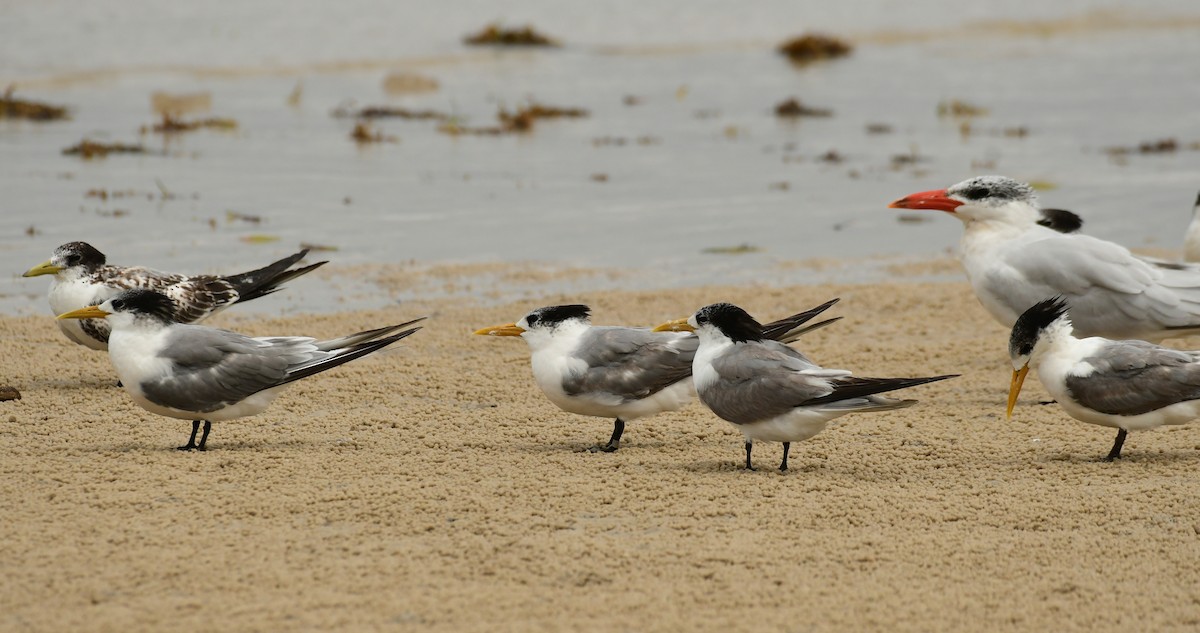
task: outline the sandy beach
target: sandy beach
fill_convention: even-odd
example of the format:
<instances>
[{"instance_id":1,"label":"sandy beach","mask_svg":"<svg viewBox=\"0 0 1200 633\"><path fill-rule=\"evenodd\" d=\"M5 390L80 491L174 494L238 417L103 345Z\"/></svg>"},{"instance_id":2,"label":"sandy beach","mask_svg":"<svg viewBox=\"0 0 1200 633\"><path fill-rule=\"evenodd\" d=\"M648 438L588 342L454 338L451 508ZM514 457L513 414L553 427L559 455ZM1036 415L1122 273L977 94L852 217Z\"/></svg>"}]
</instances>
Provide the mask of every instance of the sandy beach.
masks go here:
<instances>
[{"instance_id":1,"label":"sandy beach","mask_svg":"<svg viewBox=\"0 0 1200 633\"><path fill-rule=\"evenodd\" d=\"M0 631L324 630L451 631L797 631L1194 630L1200 623L1200 428L1193 426L1131 434L1120 462L1103 463L1113 432L1073 421L1056 406L1037 406L1047 394L1031 379L1011 421L1003 417L1010 373L1004 329L987 318L965 283L908 283L899 275L893 283L866 286L722 287L552 295L505 305L457 298L409 302L384 310L279 318L224 314L209 323L254 334L334 335L428 315L427 327L388 351L297 383L260 417L215 424L206 453L178 453L191 425L143 412L117 387L106 356L66 342L49 317L0 317L3 382L21 390L22 400L0 403ZM834 298L843 321L806 337L799 346L820 363L875 376L962 374L961 378L907 390L921 404L902 411L845 416L811 441L793 446L789 473L778 473L779 444L755 447L756 473L741 469L741 435L698 404L629 425L619 452L599 455L582 450L608 437L612 421L566 414L547 402L533 382L523 341L472 336L474 328L515 320L539 305L586 301L598 324L652 325L718 300L732 301L768 321Z\"/></svg>"}]
</instances>

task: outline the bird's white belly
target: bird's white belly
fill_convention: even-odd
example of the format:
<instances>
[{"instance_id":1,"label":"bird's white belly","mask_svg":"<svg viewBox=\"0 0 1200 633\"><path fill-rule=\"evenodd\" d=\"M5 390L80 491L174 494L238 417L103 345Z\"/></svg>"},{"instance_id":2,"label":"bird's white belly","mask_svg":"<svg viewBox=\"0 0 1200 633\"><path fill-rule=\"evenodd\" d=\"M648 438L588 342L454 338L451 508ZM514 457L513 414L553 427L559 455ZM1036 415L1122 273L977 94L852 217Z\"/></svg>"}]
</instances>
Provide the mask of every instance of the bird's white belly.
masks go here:
<instances>
[{"instance_id":1,"label":"bird's white belly","mask_svg":"<svg viewBox=\"0 0 1200 633\"><path fill-rule=\"evenodd\" d=\"M733 426L743 433L748 441L795 442L807 440L825 429L829 421L849 411L836 412L805 409L797 409L787 414L753 423Z\"/></svg>"}]
</instances>

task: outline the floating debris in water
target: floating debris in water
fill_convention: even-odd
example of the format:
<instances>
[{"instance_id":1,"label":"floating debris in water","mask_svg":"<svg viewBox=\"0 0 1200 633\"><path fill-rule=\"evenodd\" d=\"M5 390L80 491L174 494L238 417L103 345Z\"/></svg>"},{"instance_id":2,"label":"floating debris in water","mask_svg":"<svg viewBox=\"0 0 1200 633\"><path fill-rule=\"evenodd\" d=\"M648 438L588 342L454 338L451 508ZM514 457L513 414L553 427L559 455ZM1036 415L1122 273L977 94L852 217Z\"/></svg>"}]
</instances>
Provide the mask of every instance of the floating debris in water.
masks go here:
<instances>
[{"instance_id":1,"label":"floating debris in water","mask_svg":"<svg viewBox=\"0 0 1200 633\"><path fill-rule=\"evenodd\" d=\"M726 246L708 247L701 250L702 254L712 254L735 255L763 252L763 248L746 243L733 246Z\"/></svg>"},{"instance_id":2,"label":"floating debris in water","mask_svg":"<svg viewBox=\"0 0 1200 633\"><path fill-rule=\"evenodd\" d=\"M937 109L937 115L942 118L950 117L957 118L983 116L988 114L988 109L959 100L958 99L939 102Z\"/></svg>"},{"instance_id":3,"label":"floating debris in water","mask_svg":"<svg viewBox=\"0 0 1200 633\"><path fill-rule=\"evenodd\" d=\"M348 105L342 105L333 111L332 115L337 118L357 118L362 119L397 118L415 120L449 120L453 117L446 113L433 110L413 110L400 107L378 106L369 106L356 110Z\"/></svg>"},{"instance_id":4,"label":"floating debris in water","mask_svg":"<svg viewBox=\"0 0 1200 633\"><path fill-rule=\"evenodd\" d=\"M592 139L592 145L596 147L609 146L623 146L629 144L635 144L645 146L662 144L662 139L658 137L648 135L644 135L631 139L624 137L614 137L612 136L598 137Z\"/></svg>"},{"instance_id":5,"label":"floating debris in water","mask_svg":"<svg viewBox=\"0 0 1200 633\"><path fill-rule=\"evenodd\" d=\"M43 122L48 121L62 120L68 118L68 111L66 107L56 106L44 103L19 99L13 96L15 86L9 86L0 100L0 119L6 118L21 119Z\"/></svg>"},{"instance_id":6,"label":"floating debris in water","mask_svg":"<svg viewBox=\"0 0 1200 633\"><path fill-rule=\"evenodd\" d=\"M595 182L604 183L609 181L609 177L608 174L602 173L593 173L590 177L591 180Z\"/></svg>"},{"instance_id":7,"label":"floating debris in water","mask_svg":"<svg viewBox=\"0 0 1200 633\"><path fill-rule=\"evenodd\" d=\"M786 181L781 181L775 182L769 184L769 189L773 190L782 191L786 191L790 190L790 182Z\"/></svg>"},{"instance_id":8,"label":"floating debris in water","mask_svg":"<svg viewBox=\"0 0 1200 633\"><path fill-rule=\"evenodd\" d=\"M870 123L866 125L866 132L869 134L876 135L889 134L893 132L894 130L893 126L885 123Z\"/></svg>"},{"instance_id":9,"label":"floating debris in water","mask_svg":"<svg viewBox=\"0 0 1200 633\"><path fill-rule=\"evenodd\" d=\"M1058 188L1057 184L1051 181L1043 180L1031 180L1026 183L1034 189L1038 191L1050 191Z\"/></svg>"},{"instance_id":10,"label":"floating debris in water","mask_svg":"<svg viewBox=\"0 0 1200 633\"><path fill-rule=\"evenodd\" d=\"M414 94L439 91L439 82L435 79L414 73L398 71L388 74L383 81L383 89L385 93L393 95Z\"/></svg>"},{"instance_id":11,"label":"floating debris in water","mask_svg":"<svg viewBox=\"0 0 1200 633\"><path fill-rule=\"evenodd\" d=\"M825 153L817 157L818 161L834 164L842 163L845 159L844 156L834 149L830 149Z\"/></svg>"},{"instance_id":12,"label":"floating debris in water","mask_svg":"<svg viewBox=\"0 0 1200 633\"><path fill-rule=\"evenodd\" d=\"M933 216L929 215L902 213L896 216L896 222L912 224L929 222L933 220Z\"/></svg>"},{"instance_id":13,"label":"floating debris in water","mask_svg":"<svg viewBox=\"0 0 1200 633\"><path fill-rule=\"evenodd\" d=\"M853 49L852 45L842 40L832 36L812 33L800 36L787 41L779 46L778 51L794 63L802 65L817 61L837 58L849 55Z\"/></svg>"},{"instance_id":14,"label":"floating debris in water","mask_svg":"<svg viewBox=\"0 0 1200 633\"><path fill-rule=\"evenodd\" d=\"M315 252L325 252L338 251L339 247L336 246L324 245L306 242L301 242L299 246L302 250L307 250Z\"/></svg>"},{"instance_id":15,"label":"floating debris in water","mask_svg":"<svg viewBox=\"0 0 1200 633\"><path fill-rule=\"evenodd\" d=\"M1200 150L1200 140L1185 145L1174 138L1164 138L1139 143L1136 147L1117 146L1105 148L1105 152L1112 155L1123 155L1137 153L1148 154L1172 153L1181 149Z\"/></svg>"},{"instance_id":16,"label":"floating debris in water","mask_svg":"<svg viewBox=\"0 0 1200 633\"><path fill-rule=\"evenodd\" d=\"M272 235L260 234L253 234L240 237L239 240L245 243L252 244L262 244L273 243L279 241L280 237Z\"/></svg>"},{"instance_id":17,"label":"floating debris in water","mask_svg":"<svg viewBox=\"0 0 1200 633\"><path fill-rule=\"evenodd\" d=\"M1026 126L1021 126L997 128L978 128L974 126L968 121L962 121L959 126L960 135L964 140L974 135L979 135L996 137L1017 138L1026 138L1029 134L1029 130Z\"/></svg>"},{"instance_id":18,"label":"floating debris in water","mask_svg":"<svg viewBox=\"0 0 1200 633\"><path fill-rule=\"evenodd\" d=\"M642 97L635 95L625 95L622 100L623 104L627 106L635 106L640 105L645 102Z\"/></svg>"},{"instance_id":19,"label":"floating debris in water","mask_svg":"<svg viewBox=\"0 0 1200 633\"><path fill-rule=\"evenodd\" d=\"M788 118L797 117L828 117L833 115L832 109L814 108L803 104L798 99L793 97L786 100L780 103L775 106L775 116Z\"/></svg>"},{"instance_id":20,"label":"floating debris in water","mask_svg":"<svg viewBox=\"0 0 1200 633\"><path fill-rule=\"evenodd\" d=\"M453 118L437 128L439 132L452 135L488 135L492 136L513 133L522 133L531 131L537 119L568 118L580 118L589 116L587 109L548 106L534 102L530 103L514 112L510 112L502 106L497 113L498 126L475 127L465 126Z\"/></svg>"},{"instance_id":21,"label":"floating debris in water","mask_svg":"<svg viewBox=\"0 0 1200 633\"><path fill-rule=\"evenodd\" d=\"M297 82L293 89L289 94L286 100L287 105L291 107L297 107L301 104L303 93L303 82L297 80Z\"/></svg>"},{"instance_id":22,"label":"floating debris in water","mask_svg":"<svg viewBox=\"0 0 1200 633\"><path fill-rule=\"evenodd\" d=\"M95 214L101 217L118 218L124 217L130 214L130 211L125 209L114 209L112 210L96 209Z\"/></svg>"},{"instance_id":23,"label":"floating debris in water","mask_svg":"<svg viewBox=\"0 0 1200 633\"><path fill-rule=\"evenodd\" d=\"M232 210L226 210L226 222L232 222L239 221L254 224L261 224L263 220L262 216L252 214L248 214Z\"/></svg>"},{"instance_id":24,"label":"floating debris in water","mask_svg":"<svg viewBox=\"0 0 1200 633\"><path fill-rule=\"evenodd\" d=\"M22 399L22 395L17 388L6 385L4 386L0 386L0 401L9 401Z\"/></svg>"},{"instance_id":25,"label":"floating debris in water","mask_svg":"<svg viewBox=\"0 0 1200 633\"><path fill-rule=\"evenodd\" d=\"M469 35L464 38L464 42L469 45L516 46L526 46L557 47L561 45L558 41L538 32L528 25L520 28L505 28L496 23L492 23L473 35Z\"/></svg>"},{"instance_id":26,"label":"floating debris in water","mask_svg":"<svg viewBox=\"0 0 1200 633\"><path fill-rule=\"evenodd\" d=\"M202 92L182 94L174 94L163 92L153 92L151 96L151 108L156 114L177 116L197 112L210 111L212 104L211 92Z\"/></svg>"},{"instance_id":27,"label":"floating debris in water","mask_svg":"<svg viewBox=\"0 0 1200 633\"><path fill-rule=\"evenodd\" d=\"M112 153L141 154L147 153L145 147L139 144L135 145L118 143L101 143L85 139L78 144L61 150L64 155L79 155L84 159L103 158Z\"/></svg>"},{"instance_id":28,"label":"floating debris in water","mask_svg":"<svg viewBox=\"0 0 1200 633\"><path fill-rule=\"evenodd\" d=\"M215 117L188 121L177 118L173 115L163 112L161 122L149 127L143 125L138 132L143 135L150 132L167 134L198 130L203 128L230 131L237 129L238 123L234 119Z\"/></svg>"},{"instance_id":29,"label":"floating debris in water","mask_svg":"<svg viewBox=\"0 0 1200 633\"><path fill-rule=\"evenodd\" d=\"M29 225L24 231L26 235L30 237L34 237L41 234L41 231L33 225Z\"/></svg>"},{"instance_id":30,"label":"floating debris in water","mask_svg":"<svg viewBox=\"0 0 1200 633\"><path fill-rule=\"evenodd\" d=\"M350 136L352 139L361 144L370 143L398 142L399 138L389 135L385 135L380 131L373 130L368 124L361 122L357 122Z\"/></svg>"}]
</instances>

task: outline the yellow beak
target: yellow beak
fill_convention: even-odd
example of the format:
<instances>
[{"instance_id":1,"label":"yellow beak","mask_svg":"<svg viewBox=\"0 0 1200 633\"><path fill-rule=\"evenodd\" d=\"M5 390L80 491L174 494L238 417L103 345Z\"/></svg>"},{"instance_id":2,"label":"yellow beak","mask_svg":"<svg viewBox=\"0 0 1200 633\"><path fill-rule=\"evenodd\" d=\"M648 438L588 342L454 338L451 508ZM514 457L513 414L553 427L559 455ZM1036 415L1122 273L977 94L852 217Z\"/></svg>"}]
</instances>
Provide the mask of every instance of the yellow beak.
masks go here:
<instances>
[{"instance_id":1,"label":"yellow beak","mask_svg":"<svg viewBox=\"0 0 1200 633\"><path fill-rule=\"evenodd\" d=\"M1019 370L1014 370L1012 376L1006 412L1006 418L1011 418L1012 413L1024 381L1029 370L1029 366L1027 364Z\"/></svg>"},{"instance_id":2,"label":"yellow beak","mask_svg":"<svg viewBox=\"0 0 1200 633\"><path fill-rule=\"evenodd\" d=\"M28 270L21 275L24 277L32 277L50 274L55 274L63 270L63 268L52 264L50 260L48 260Z\"/></svg>"},{"instance_id":3,"label":"yellow beak","mask_svg":"<svg viewBox=\"0 0 1200 633\"><path fill-rule=\"evenodd\" d=\"M59 319L75 319L98 318L103 318L111 314L95 306L89 306L87 307L64 313L56 317Z\"/></svg>"},{"instance_id":4,"label":"yellow beak","mask_svg":"<svg viewBox=\"0 0 1200 633\"><path fill-rule=\"evenodd\" d=\"M489 327L475 331L474 334L479 335L504 336L519 336L527 330L518 326L514 323L507 324Z\"/></svg>"},{"instance_id":5,"label":"yellow beak","mask_svg":"<svg viewBox=\"0 0 1200 633\"><path fill-rule=\"evenodd\" d=\"M694 332L695 328L688 323L688 318L686 317L666 322L654 328L652 331L657 332L673 331L676 332Z\"/></svg>"}]
</instances>

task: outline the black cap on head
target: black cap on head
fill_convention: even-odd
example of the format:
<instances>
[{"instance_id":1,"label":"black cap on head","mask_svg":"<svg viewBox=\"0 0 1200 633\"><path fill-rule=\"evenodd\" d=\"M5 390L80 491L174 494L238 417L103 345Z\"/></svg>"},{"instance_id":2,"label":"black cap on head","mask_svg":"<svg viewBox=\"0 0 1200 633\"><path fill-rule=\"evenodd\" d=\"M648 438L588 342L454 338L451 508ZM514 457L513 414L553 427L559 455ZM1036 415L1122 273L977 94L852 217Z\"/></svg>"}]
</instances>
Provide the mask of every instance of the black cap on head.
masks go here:
<instances>
[{"instance_id":1,"label":"black cap on head","mask_svg":"<svg viewBox=\"0 0 1200 633\"><path fill-rule=\"evenodd\" d=\"M987 199L1002 201L1022 200L1028 202L1036 201L1036 194L1031 186L1003 176L980 176L958 183L947 190L947 194L971 201L979 201Z\"/></svg>"},{"instance_id":2,"label":"black cap on head","mask_svg":"<svg viewBox=\"0 0 1200 633\"><path fill-rule=\"evenodd\" d=\"M106 256L86 242L77 241L63 244L54 251L54 256L61 259L66 267L82 266L86 269L91 270L105 264Z\"/></svg>"},{"instance_id":3,"label":"black cap on head","mask_svg":"<svg viewBox=\"0 0 1200 633\"><path fill-rule=\"evenodd\" d=\"M694 315L697 325L711 324L735 342L756 341L763 341L763 326L741 308L729 303L715 303L702 308Z\"/></svg>"},{"instance_id":4,"label":"black cap on head","mask_svg":"<svg viewBox=\"0 0 1200 633\"><path fill-rule=\"evenodd\" d=\"M1013 327L1010 338L1009 350L1012 357L1029 356L1042 332L1047 329L1050 325L1066 315L1068 308L1066 300L1060 295L1040 302L1026 310L1017 320Z\"/></svg>"},{"instance_id":5,"label":"black cap on head","mask_svg":"<svg viewBox=\"0 0 1200 633\"><path fill-rule=\"evenodd\" d=\"M176 305L172 299L156 291L138 288L123 291L110 300L114 312L123 312L153 317L166 322L173 322L176 311Z\"/></svg>"},{"instance_id":6,"label":"black cap on head","mask_svg":"<svg viewBox=\"0 0 1200 633\"><path fill-rule=\"evenodd\" d=\"M552 328L568 320L575 319L586 321L590 318L590 310L587 305L578 304L549 306L537 309L529 313L524 319L529 326L538 326Z\"/></svg>"}]
</instances>

